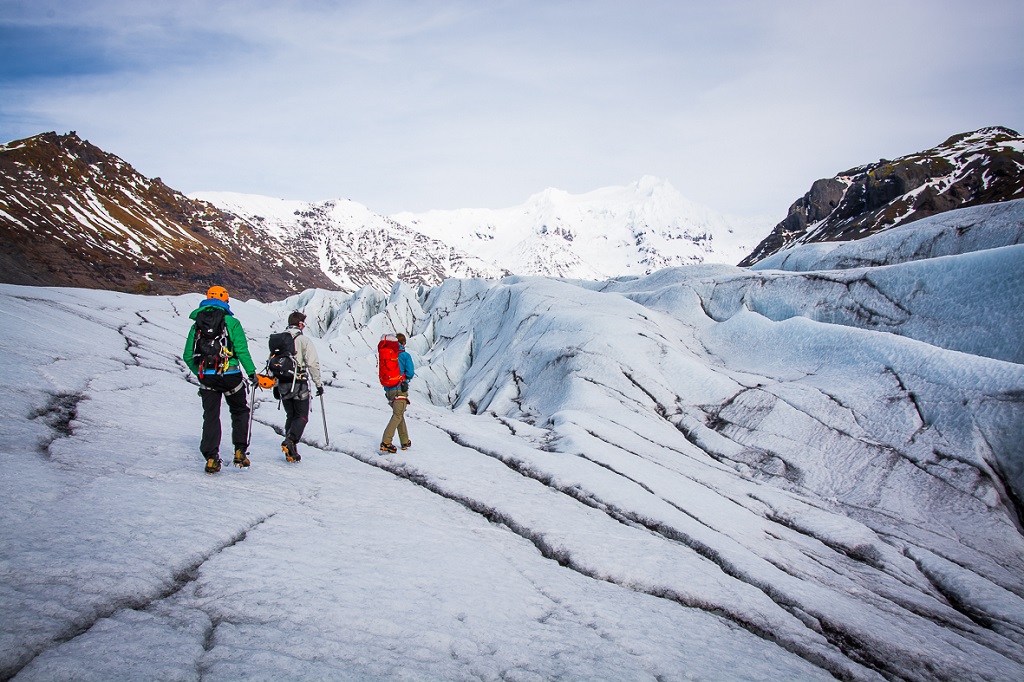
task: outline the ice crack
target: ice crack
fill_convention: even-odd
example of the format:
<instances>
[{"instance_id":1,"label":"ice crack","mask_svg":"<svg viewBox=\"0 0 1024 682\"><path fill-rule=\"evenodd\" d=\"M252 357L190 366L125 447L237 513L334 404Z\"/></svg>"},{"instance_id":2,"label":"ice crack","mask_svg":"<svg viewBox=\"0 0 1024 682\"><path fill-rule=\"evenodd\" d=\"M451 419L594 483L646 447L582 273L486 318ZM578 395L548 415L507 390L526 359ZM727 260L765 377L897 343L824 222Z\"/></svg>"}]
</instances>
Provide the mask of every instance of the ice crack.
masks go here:
<instances>
[{"instance_id":1,"label":"ice crack","mask_svg":"<svg viewBox=\"0 0 1024 682\"><path fill-rule=\"evenodd\" d=\"M0 682L5 682L15 677L33 661L48 650L63 645L86 633L100 621L113 616L118 612L127 610L144 611L157 603L172 597L197 580L202 566L216 556L245 540L249 532L261 525L275 515L271 514L257 520L193 563L176 571L166 586L152 594L127 595L114 598L109 604L96 606L92 615L86 622L72 625L62 633L58 634L44 647L26 654L21 661L6 669L0 669Z\"/></svg>"}]
</instances>

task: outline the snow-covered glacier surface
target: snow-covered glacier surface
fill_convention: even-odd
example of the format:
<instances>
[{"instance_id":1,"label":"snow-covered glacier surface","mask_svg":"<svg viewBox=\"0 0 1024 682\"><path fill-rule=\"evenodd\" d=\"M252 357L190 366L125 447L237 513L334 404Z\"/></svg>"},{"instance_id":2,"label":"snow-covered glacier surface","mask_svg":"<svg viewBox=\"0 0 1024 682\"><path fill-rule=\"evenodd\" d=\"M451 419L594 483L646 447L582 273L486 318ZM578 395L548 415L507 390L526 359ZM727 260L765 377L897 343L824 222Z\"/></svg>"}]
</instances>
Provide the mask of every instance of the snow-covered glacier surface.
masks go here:
<instances>
[{"instance_id":1,"label":"snow-covered glacier surface","mask_svg":"<svg viewBox=\"0 0 1024 682\"><path fill-rule=\"evenodd\" d=\"M266 338L294 308L305 310L327 379L323 413L316 402L298 464L286 464L279 447L284 416L268 392L258 393L249 469L204 475L198 450L201 404L179 355L198 296L150 297L82 290L0 286L3 343L11 378L0 399L3 410L0 547L0 678L9 679L807 680L1015 680L1024 678L1024 437L1024 245L984 244L978 248L837 270L743 270L727 266L688 266L618 281L588 282L534 278L449 280L435 288L364 289L350 295L317 290L277 303L231 301L260 366L266 358ZM376 379L374 348L381 333L404 331L417 368L408 415L413 449L384 457L376 449L390 412Z\"/></svg>"}]
</instances>

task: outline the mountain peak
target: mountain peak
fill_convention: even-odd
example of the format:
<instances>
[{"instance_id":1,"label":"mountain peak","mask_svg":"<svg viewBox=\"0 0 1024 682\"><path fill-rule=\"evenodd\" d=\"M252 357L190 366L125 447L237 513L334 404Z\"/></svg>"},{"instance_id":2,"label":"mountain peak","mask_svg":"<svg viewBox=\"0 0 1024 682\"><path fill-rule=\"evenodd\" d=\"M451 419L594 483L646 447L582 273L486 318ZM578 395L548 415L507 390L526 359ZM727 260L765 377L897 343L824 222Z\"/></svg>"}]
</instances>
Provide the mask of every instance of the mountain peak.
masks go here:
<instances>
[{"instance_id":1,"label":"mountain peak","mask_svg":"<svg viewBox=\"0 0 1024 682\"><path fill-rule=\"evenodd\" d=\"M940 147L952 147L963 142L988 141L999 143L1015 139L1020 139L1020 134L1016 131L1006 127L1000 126L992 126L952 136L945 141Z\"/></svg>"},{"instance_id":2,"label":"mountain peak","mask_svg":"<svg viewBox=\"0 0 1024 682\"><path fill-rule=\"evenodd\" d=\"M644 175L637 181L630 185L634 188L638 195L642 195L652 197L659 193L665 193L678 194L677 190L673 187L669 181L652 175Z\"/></svg>"},{"instance_id":3,"label":"mountain peak","mask_svg":"<svg viewBox=\"0 0 1024 682\"><path fill-rule=\"evenodd\" d=\"M558 205L563 203L572 196L567 191L553 187L549 187L529 197L526 203L540 206L545 205Z\"/></svg>"}]
</instances>

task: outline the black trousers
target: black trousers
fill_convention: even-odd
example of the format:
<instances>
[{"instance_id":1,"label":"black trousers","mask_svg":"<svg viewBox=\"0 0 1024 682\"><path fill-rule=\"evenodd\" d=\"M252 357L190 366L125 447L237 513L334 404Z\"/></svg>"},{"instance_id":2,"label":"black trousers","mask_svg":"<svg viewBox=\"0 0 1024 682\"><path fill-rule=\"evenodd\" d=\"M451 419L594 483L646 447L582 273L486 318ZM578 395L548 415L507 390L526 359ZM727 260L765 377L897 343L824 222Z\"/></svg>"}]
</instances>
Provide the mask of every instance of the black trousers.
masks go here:
<instances>
[{"instance_id":1,"label":"black trousers","mask_svg":"<svg viewBox=\"0 0 1024 682\"><path fill-rule=\"evenodd\" d=\"M235 448L247 449L249 409L241 373L222 375L206 375L201 381L202 387L199 392L202 399L204 412L202 438L199 448L204 459L218 458L219 447L221 438L221 426L220 413L222 396L229 407L231 419L232 443Z\"/></svg>"},{"instance_id":2,"label":"black trousers","mask_svg":"<svg viewBox=\"0 0 1024 682\"><path fill-rule=\"evenodd\" d=\"M305 398L288 398L282 399L282 405L286 414L285 429L285 437L297 443L299 442L308 422L310 407L310 398L307 391Z\"/></svg>"}]
</instances>

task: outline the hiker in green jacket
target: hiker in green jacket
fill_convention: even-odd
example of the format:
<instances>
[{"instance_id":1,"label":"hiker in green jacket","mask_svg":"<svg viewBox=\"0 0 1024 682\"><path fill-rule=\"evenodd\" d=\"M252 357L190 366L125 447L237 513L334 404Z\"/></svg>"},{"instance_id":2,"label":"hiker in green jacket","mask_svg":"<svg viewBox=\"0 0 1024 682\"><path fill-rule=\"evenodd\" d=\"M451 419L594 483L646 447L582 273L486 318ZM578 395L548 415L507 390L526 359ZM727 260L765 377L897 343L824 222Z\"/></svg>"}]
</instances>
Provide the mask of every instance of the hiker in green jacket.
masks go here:
<instances>
[{"instance_id":1,"label":"hiker in green jacket","mask_svg":"<svg viewBox=\"0 0 1024 682\"><path fill-rule=\"evenodd\" d=\"M230 410L235 465L243 469L251 464L247 454L249 409L246 398L246 375L250 384L255 383L255 366L249 353L246 336L241 324L233 315L228 304L229 298L227 290L221 286L212 286L207 293L207 297L190 316L195 322L189 332L183 353L184 362L198 378L204 413L200 451L206 463L205 471L210 474L217 473L221 467L219 448L221 437L220 409L222 395Z\"/></svg>"}]
</instances>

